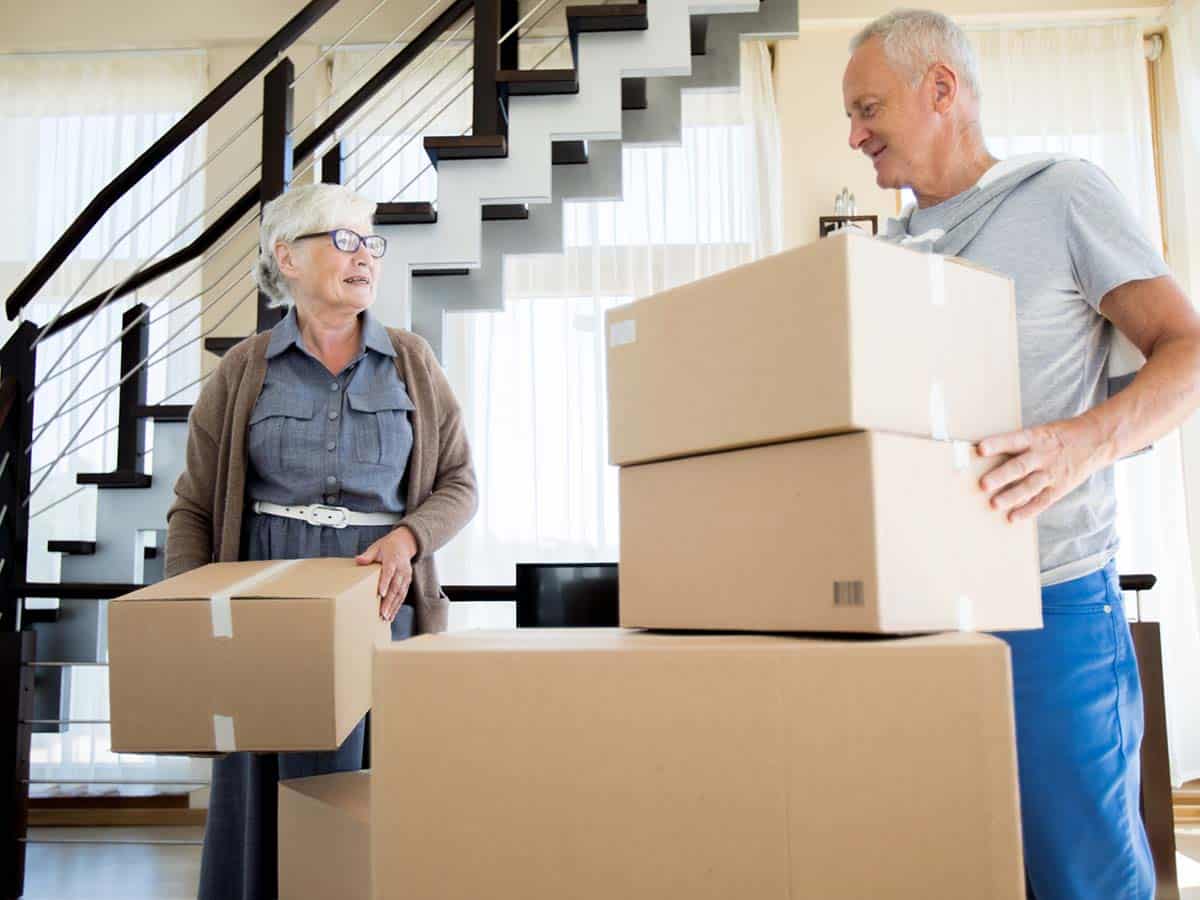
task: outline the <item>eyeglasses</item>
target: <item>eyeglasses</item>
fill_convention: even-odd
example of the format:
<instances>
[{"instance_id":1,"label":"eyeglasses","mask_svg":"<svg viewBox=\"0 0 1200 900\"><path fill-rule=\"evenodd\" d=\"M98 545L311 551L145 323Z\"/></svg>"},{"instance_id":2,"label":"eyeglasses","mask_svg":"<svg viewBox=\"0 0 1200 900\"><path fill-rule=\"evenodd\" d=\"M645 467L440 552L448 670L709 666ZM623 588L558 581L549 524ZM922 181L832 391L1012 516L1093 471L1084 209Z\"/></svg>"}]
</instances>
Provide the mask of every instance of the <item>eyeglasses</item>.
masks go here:
<instances>
[{"instance_id":1,"label":"eyeglasses","mask_svg":"<svg viewBox=\"0 0 1200 900\"><path fill-rule=\"evenodd\" d=\"M329 237L336 248L341 251L348 253L355 253L361 246L365 246L370 255L376 258L382 258L386 252L387 242L382 236L374 235L363 236L350 229L339 228L331 231L305 234L297 236L294 240L323 237Z\"/></svg>"}]
</instances>

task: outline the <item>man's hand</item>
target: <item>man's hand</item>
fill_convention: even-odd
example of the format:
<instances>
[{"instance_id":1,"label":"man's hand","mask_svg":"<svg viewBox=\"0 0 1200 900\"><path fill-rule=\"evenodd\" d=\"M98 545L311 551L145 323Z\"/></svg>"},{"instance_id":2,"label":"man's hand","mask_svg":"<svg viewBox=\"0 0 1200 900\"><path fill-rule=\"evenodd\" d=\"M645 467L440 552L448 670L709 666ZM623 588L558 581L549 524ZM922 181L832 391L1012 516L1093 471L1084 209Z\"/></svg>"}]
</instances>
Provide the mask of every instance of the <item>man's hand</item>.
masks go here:
<instances>
[{"instance_id":1,"label":"man's hand","mask_svg":"<svg viewBox=\"0 0 1200 900\"><path fill-rule=\"evenodd\" d=\"M358 565L366 565L378 562L382 567L377 589L380 599L380 617L390 623L395 617L406 596L412 580L412 560L418 550L416 539L408 527L400 526L368 547L366 551L355 558Z\"/></svg>"},{"instance_id":2,"label":"man's hand","mask_svg":"<svg viewBox=\"0 0 1200 900\"><path fill-rule=\"evenodd\" d=\"M1035 517L1055 503L1108 463L1104 447L1099 438L1101 431L1083 416L987 438L978 444L977 451L982 457L1013 456L985 475L980 482L981 488L989 495L992 508L1006 513L1008 521L1018 521Z\"/></svg>"}]
</instances>

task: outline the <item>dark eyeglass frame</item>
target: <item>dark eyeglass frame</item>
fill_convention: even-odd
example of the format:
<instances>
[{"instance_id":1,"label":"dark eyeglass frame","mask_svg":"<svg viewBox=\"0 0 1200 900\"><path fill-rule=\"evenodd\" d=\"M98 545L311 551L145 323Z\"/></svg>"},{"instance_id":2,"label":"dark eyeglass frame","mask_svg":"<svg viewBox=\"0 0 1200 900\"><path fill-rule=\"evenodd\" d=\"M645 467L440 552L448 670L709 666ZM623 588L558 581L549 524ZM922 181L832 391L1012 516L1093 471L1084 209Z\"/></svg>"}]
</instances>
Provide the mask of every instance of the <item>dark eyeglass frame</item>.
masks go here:
<instances>
[{"instance_id":1,"label":"dark eyeglass frame","mask_svg":"<svg viewBox=\"0 0 1200 900\"><path fill-rule=\"evenodd\" d=\"M378 235L361 235L351 229L345 228L338 228L327 231L298 235L294 240L313 238L328 237L339 252L354 253L362 246L366 245L369 254L376 259L381 258L385 255L387 246L387 239ZM338 244L338 234L352 235L357 241L352 249L345 249ZM378 241L379 253L374 251L367 241Z\"/></svg>"}]
</instances>

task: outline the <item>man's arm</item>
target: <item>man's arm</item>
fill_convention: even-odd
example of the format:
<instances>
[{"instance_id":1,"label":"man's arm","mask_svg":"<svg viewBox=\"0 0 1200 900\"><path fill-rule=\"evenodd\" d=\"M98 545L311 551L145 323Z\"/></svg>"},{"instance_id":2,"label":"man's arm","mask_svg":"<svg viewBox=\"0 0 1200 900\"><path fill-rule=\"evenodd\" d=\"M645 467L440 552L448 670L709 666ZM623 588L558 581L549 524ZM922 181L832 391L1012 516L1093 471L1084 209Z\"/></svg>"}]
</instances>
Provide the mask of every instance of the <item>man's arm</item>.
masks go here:
<instances>
[{"instance_id":1,"label":"man's arm","mask_svg":"<svg viewBox=\"0 0 1200 900\"><path fill-rule=\"evenodd\" d=\"M989 473L980 481L994 509L1005 511L1010 520L1028 519L1041 513L1099 470L1146 446L1181 424L1200 404L1200 316L1175 280L1168 276L1128 282L1106 293L1099 311L1142 352L1148 361L1126 389L1080 416L985 439L977 446L980 456L1015 455Z\"/></svg>"}]
</instances>

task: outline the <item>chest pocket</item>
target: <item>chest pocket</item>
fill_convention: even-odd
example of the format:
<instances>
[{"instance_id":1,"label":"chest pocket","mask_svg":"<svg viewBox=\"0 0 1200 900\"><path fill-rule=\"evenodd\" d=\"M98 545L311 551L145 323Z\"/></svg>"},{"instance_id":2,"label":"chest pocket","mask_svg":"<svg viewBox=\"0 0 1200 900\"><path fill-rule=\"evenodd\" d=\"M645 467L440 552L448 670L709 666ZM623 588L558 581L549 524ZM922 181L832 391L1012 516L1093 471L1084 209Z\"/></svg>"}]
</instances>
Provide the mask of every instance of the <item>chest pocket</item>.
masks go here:
<instances>
[{"instance_id":1,"label":"chest pocket","mask_svg":"<svg viewBox=\"0 0 1200 900\"><path fill-rule=\"evenodd\" d=\"M270 387L261 394L251 414L248 427L248 449L251 461L260 472L290 473L295 474L309 471L314 465L311 434L314 409L311 398Z\"/></svg>"},{"instance_id":2,"label":"chest pocket","mask_svg":"<svg viewBox=\"0 0 1200 900\"><path fill-rule=\"evenodd\" d=\"M413 441L413 435L409 414L416 408L404 389L398 385L362 392L347 392L346 399L350 409L355 461L360 463L392 466L402 470L406 468Z\"/></svg>"}]
</instances>

